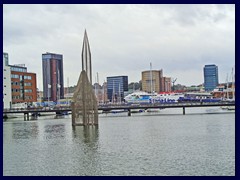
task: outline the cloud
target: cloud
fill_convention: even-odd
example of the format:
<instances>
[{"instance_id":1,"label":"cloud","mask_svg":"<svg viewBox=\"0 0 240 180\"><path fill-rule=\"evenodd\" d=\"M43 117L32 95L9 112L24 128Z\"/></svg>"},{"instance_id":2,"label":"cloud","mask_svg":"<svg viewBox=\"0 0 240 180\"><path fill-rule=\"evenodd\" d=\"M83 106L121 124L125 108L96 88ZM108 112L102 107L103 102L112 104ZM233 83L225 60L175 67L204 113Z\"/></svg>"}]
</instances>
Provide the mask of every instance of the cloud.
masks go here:
<instances>
[{"instance_id":1,"label":"cloud","mask_svg":"<svg viewBox=\"0 0 240 180\"><path fill-rule=\"evenodd\" d=\"M205 64L215 64L219 66L220 82L225 82L227 72L230 72L235 63L235 5L173 5L169 4L165 5L144 5L140 4L118 5L88 5L84 4L80 5L15 5L9 4L3 6L3 43L4 51L9 53L11 64L16 64L25 63L29 71L37 73L38 85L39 89L42 89L42 65L41 54L47 52L63 54L64 60L64 75L65 87L68 77L71 85L76 85L81 69L81 52L84 30L87 29L92 54L93 72L93 78L98 71L101 84L107 76L118 75L129 75L129 82L141 80L141 71L149 69L149 63L152 62L154 69L163 69L165 76L178 77L178 83L189 85L203 83L203 71L202 69Z\"/></svg>"}]
</instances>

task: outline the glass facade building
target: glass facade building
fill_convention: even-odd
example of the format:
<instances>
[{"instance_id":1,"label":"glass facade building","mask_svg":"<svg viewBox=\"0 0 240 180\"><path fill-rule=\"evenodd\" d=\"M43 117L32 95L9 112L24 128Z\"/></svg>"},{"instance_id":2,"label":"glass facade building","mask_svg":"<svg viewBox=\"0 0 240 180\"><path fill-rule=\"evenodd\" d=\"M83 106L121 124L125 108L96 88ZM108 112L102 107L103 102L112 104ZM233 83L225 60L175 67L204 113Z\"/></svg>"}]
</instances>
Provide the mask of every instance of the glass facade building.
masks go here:
<instances>
[{"instance_id":1,"label":"glass facade building","mask_svg":"<svg viewBox=\"0 0 240 180\"><path fill-rule=\"evenodd\" d=\"M111 77L107 77L107 90L108 100L111 102L120 102L124 100L124 91L128 91L128 76L115 76Z\"/></svg>"},{"instance_id":2,"label":"glass facade building","mask_svg":"<svg viewBox=\"0 0 240 180\"><path fill-rule=\"evenodd\" d=\"M205 65L203 69L204 73L204 81L205 91L211 91L218 86L219 82L218 77L218 67L216 65L212 64L213 65Z\"/></svg>"},{"instance_id":3,"label":"glass facade building","mask_svg":"<svg viewBox=\"0 0 240 180\"><path fill-rule=\"evenodd\" d=\"M43 97L44 101L52 101L57 102L59 98L60 99L63 99L64 97L64 89L63 70L63 56L59 54L47 53L46 54L42 54L42 62L43 82Z\"/></svg>"}]
</instances>

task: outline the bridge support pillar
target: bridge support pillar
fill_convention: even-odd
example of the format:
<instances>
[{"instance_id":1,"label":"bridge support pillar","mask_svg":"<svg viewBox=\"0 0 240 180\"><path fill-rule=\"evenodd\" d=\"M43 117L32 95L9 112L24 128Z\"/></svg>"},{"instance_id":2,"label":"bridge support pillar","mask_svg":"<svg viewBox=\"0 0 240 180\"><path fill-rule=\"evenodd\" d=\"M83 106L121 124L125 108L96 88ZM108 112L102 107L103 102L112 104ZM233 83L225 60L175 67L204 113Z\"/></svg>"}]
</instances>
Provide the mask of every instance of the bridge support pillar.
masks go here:
<instances>
[{"instance_id":1,"label":"bridge support pillar","mask_svg":"<svg viewBox=\"0 0 240 180\"><path fill-rule=\"evenodd\" d=\"M3 119L8 119L8 118L7 114L3 114Z\"/></svg>"},{"instance_id":2,"label":"bridge support pillar","mask_svg":"<svg viewBox=\"0 0 240 180\"><path fill-rule=\"evenodd\" d=\"M76 125L75 122L76 116L75 107L75 103L73 102L71 102L72 116L72 126L74 127Z\"/></svg>"},{"instance_id":3,"label":"bridge support pillar","mask_svg":"<svg viewBox=\"0 0 240 180\"><path fill-rule=\"evenodd\" d=\"M28 120L27 121L30 119L29 118L29 113L24 113L24 121Z\"/></svg>"},{"instance_id":4,"label":"bridge support pillar","mask_svg":"<svg viewBox=\"0 0 240 180\"><path fill-rule=\"evenodd\" d=\"M131 109L128 109L128 116L131 116Z\"/></svg>"},{"instance_id":5,"label":"bridge support pillar","mask_svg":"<svg viewBox=\"0 0 240 180\"><path fill-rule=\"evenodd\" d=\"M183 107L183 115L185 115L185 107Z\"/></svg>"}]
</instances>

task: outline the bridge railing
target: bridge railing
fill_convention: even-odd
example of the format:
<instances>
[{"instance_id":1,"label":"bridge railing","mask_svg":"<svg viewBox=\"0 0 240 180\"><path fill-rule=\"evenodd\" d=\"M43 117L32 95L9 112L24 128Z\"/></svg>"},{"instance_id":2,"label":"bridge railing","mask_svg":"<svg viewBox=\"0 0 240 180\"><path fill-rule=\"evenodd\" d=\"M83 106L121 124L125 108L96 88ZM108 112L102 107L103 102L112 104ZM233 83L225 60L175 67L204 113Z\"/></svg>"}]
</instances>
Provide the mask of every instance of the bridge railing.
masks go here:
<instances>
[{"instance_id":1,"label":"bridge railing","mask_svg":"<svg viewBox=\"0 0 240 180\"><path fill-rule=\"evenodd\" d=\"M99 105L98 108L121 108L125 109L133 107L135 108L138 107L140 108L143 107L147 108L146 107L150 108L153 107L157 107L178 106L203 105L223 105L235 104L232 102L186 102L168 103L162 103L157 102L153 103L143 103L145 104L137 103L131 103L113 104L109 104ZM67 111L71 110L71 107L69 106L65 106L67 107L52 107L54 108L46 107L35 107L21 108L7 109L3 109L3 112L13 112L32 111L55 111L60 110L58 111L69 110Z\"/></svg>"},{"instance_id":2,"label":"bridge railing","mask_svg":"<svg viewBox=\"0 0 240 180\"><path fill-rule=\"evenodd\" d=\"M27 111L41 111L56 110L68 110L71 108L69 107L56 107L52 108L46 107L33 107L29 108L11 108L13 109L8 108L8 109L6 108L2 111L5 112L12 112Z\"/></svg>"}]
</instances>

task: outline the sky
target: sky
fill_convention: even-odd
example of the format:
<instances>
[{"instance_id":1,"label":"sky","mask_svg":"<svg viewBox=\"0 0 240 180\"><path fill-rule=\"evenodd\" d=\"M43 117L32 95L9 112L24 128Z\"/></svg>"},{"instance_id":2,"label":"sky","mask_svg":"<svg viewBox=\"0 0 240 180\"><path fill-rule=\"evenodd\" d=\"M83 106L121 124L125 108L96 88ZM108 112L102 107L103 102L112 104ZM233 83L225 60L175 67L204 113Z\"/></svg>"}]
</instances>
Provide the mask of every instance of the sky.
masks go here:
<instances>
[{"instance_id":1,"label":"sky","mask_svg":"<svg viewBox=\"0 0 240 180\"><path fill-rule=\"evenodd\" d=\"M227 75L230 76L233 67L235 67L235 4L206 4L194 5L183 4L179 5L173 4L113 4L93 4L65 5L50 4L32 5L20 4L16 5L10 4L3 4L3 51L9 53L9 62L11 65L18 64L25 64L29 72L33 72L37 74L37 87L42 91L42 54L48 52L55 53L63 55L64 87L76 85L81 71L81 54L84 32L86 28L90 45L92 60L92 77L94 83L98 72L100 85L107 79L105 77L127 75L129 83L141 81L141 71L150 70L150 62L153 70L163 70L163 76L177 78L175 84L181 84L189 86L202 84L204 80L203 73L203 67L207 64L214 64L218 66L219 82L226 82Z\"/></svg>"}]
</instances>

